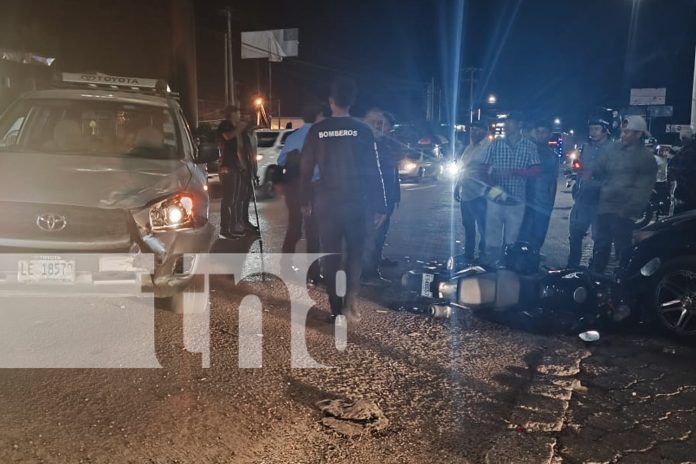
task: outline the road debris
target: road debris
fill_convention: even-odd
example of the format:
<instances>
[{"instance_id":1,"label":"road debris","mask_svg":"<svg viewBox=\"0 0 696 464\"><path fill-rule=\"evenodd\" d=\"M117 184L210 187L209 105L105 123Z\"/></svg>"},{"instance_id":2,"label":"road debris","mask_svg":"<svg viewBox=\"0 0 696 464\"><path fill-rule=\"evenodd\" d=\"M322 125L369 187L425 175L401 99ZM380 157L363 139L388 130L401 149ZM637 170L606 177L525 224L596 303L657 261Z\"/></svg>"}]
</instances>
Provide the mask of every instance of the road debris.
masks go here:
<instances>
[{"instance_id":1,"label":"road debris","mask_svg":"<svg viewBox=\"0 0 696 464\"><path fill-rule=\"evenodd\" d=\"M354 402L339 400L326 400L320 401L317 405L325 416L321 421L323 425L347 437L354 437L359 436L367 432L385 430L389 425L389 421L379 407L372 401L361 399Z\"/></svg>"}]
</instances>

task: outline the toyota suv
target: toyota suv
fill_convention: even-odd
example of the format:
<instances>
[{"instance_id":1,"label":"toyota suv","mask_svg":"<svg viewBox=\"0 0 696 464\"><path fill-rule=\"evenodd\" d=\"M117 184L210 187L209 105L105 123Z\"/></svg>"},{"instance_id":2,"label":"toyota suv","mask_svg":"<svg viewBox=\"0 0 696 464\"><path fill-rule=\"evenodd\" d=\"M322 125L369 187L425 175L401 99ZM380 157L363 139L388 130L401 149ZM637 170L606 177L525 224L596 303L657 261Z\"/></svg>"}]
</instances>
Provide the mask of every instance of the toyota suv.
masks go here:
<instances>
[{"instance_id":1,"label":"toyota suv","mask_svg":"<svg viewBox=\"0 0 696 464\"><path fill-rule=\"evenodd\" d=\"M214 229L208 219L209 204L204 163L217 157L216 147L196 147L184 115L175 97L163 81L92 74L66 74L55 89L41 90L22 96L0 116L0 217L0 251L5 256L18 256L18 262L0 267L0 288L16 292L26 288L87 287L91 285L123 282L125 275L137 268L138 257L145 256L155 266L146 274L137 274L140 288L149 288L167 309L182 312L200 279L194 277L197 259L183 256L188 253L204 253L210 250ZM133 257L130 268L102 263L95 270L82 259L88 255L113 256L117 254Z\"/></svg>"}]
</instances>

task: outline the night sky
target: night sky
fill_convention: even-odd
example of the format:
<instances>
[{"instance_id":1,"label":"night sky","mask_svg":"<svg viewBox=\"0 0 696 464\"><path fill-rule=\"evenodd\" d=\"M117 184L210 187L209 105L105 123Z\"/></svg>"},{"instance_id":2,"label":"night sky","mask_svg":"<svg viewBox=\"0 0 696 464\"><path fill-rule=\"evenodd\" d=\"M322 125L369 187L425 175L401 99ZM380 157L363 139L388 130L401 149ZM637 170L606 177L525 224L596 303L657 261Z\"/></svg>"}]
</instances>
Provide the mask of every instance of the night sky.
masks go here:
<instances>
[{"instance_id":1,"label":"night sky","mask_svg":"<svg viewBox=\"0 0 696 464\"><path fill-rule=\"evenodd\" d=\"M630 87L668 87L667 104L675 105L675 122L688 122L696 35L696 0L586 0L564 1L532 0L468 0L461 9L458 1L360 0L327 2L297 1L236 2L233 28L238 31L293 27L300 28L300 57L273 64L273 93L281 99L283 113L296 112L304 100L313 96L325 97L328 82L339 72L355 76L361 92L356 113L376 104L388 108L402 119L422 118L426 84L432 77L444 89L451 115L457 56L461 53L458 67L483 67L475 90L478 101L495 92L501 109L521 110L536 117L562 116L566 127L583 126L589 112L600 105L618 108L627 106ZM222 41L223 21L216 11L225 1L197 1L201 98L218 98L222 91ZM236 77L245 100L255 94L258 81L263 95L267 88L267 64L265 60L247 60L237 63ZM459 120L464 119L468 104L469 84L460 76Z\"/></svg>"}]
</instances>

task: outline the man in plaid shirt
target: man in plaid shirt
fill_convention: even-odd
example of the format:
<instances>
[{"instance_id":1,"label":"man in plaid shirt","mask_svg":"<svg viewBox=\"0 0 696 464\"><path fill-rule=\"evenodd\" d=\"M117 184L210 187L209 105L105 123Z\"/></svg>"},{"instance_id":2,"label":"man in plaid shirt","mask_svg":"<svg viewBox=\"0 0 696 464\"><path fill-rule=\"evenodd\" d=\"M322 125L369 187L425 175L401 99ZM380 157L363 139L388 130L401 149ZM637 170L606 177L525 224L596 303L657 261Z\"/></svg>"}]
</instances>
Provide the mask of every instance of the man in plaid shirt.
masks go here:
<instances>
[{"instance_id":1,"label":"man in plaid shirt","mask_svg":"<svg viewBox=\"0 0 696 464\"><path fill-rule=\"evenodd\" d=\"M516 242L524 216L526 203L527 179L537 176L541 172L539 155L535 144L521 135L522 117L518 114L510 114L505 123L506 134L505 138L495 140L488 148L484 161L484 169L489 173L488 182L491 187L487 195L488 200L486 224L487 259L491 262L499 261L504 246Z\"/></svg>"}]
</instances>

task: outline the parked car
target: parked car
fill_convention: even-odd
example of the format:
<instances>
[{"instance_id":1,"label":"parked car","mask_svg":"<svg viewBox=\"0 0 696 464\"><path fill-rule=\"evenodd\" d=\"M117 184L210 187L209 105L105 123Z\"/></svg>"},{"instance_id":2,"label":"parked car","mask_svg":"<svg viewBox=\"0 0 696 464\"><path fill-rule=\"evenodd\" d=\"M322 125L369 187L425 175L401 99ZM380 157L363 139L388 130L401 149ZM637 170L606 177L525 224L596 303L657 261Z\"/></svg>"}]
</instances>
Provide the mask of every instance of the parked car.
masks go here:
<instances>
[{"instance_id":1,"label":"parked car","mask_svg":"<svg viewBox=\"0 0 696 464\"><path fill-rule=\"evenodd\" d=\"M399 174L402 180L419 182L426 179L438 180L451 160L445 156L449 151L449 143L446 137L425 128L421 128L411 125L397 125L390 136L400 144L402 152L400 157Z\"/></svg>"},{"instance_id":2,"label":"parked car","mask_svg":"<svg viewBox=\"0 0 696 464\"><path fill-rule=\"evenodd\" d=\"M691 211L657 221L636 233L630 260L622 274L622 283L624 288L632 290L633 304L642 308L647 319L653 321L668 334L692 341L696 341L696 211Z\"/></svg>"},{"instance_id":3,"label":"parked car","mask_svg":"<svg viewBox=\"0 0 696 464\"><path fill-rule=\"evenodd\" d=\"M399 163L399 176L404 181L420 182L427 179L438 180L443 173L444 165L442 160L423 150L408 150L405 154L405 158Z\"/></svg>"},{"instance_id":4,"label":"parked car","mask_svg":"<svg viewBox=\"0 0 696 464\"><path fill-rule=\"evenodd\" d=\"M257 139L257 152L258 174L260 181L259 188L265 196L271 196L273 192L273 174L278 167L276 163L279 154L283 147L288 136L293 133L296 129L259 129L255 131Z\"/></svg>"},{"instance_id":5,"label":"parked car","mask_svg":"<svg viewBox=\"0 0 696 464\"><path fill-rule=\"evenodd\" d=\"M137 289L150 288L165 307L180 312L191 304L207 304L207 295L200 291L204 283L196 275L197 259L184 259L184 254L209 252L215 227L208 220L209 202L204 164L217 156L215 146L197 148L177 99L154 80L83 74L64 74L60 88L32 92L21 97L0 116L0 171L4 174L0 187L0 251L19 257L0 267L0 291L52 294L57 285L72 285L80 292L97 292L109 285L118 286L130 282ZM100 265L98 273L89 265L86 253L105 255L112 253L129 254L134 260L118 265L118 272ZM154 255L154 273L137 273L138 256ZM127 82L123 88L117 82Z\"/></svg>"}]
</instances>

